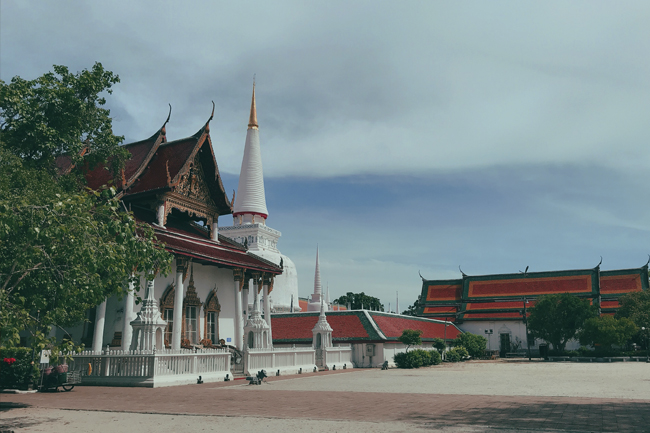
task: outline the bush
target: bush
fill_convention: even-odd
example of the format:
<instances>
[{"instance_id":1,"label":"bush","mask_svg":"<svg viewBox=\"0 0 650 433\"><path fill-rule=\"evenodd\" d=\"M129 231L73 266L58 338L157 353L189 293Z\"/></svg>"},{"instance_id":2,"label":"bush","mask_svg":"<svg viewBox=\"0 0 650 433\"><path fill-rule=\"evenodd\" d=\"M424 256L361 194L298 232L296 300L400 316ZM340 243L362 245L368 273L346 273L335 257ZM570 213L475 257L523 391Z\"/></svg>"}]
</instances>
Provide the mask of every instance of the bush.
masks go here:
<instances>
[{"instance_id":1,"label":"bush","mask_svg":"<svg viewBox=\"0 0 650 433\"><path fill-rule=\"evenodd\" d=\"M394 362L398 368L419 368L424 366L437 365L441 363L441 355L435 350L428 351L421 349L416 349L409 352L399 353L394 356Z\"/></svg>"},{"instance_id":2,"label":"bush","mask_svg":"<svg viewBox=\"0 0 650 433\"><path fill-rule=\"evenodd\" d=\"M487 344L487 340L485 337L466 332L459 335L453 342L454 346L464 347L467 351L471 357L478 359L484 357Z\"/></svg>"},{"instance_id":3,"label":"bush","mask_svg":"<svg viewBox=\"0 0 650 433\"><path fill-rule=\"evenodd\" d=\"M594 356L594 351L585 346L581 346L578 350L579 356L584 357L590 357Z\"/></svg>"},{"instance_id":4,"label":"bush","mask_svg":"<svg viewBox=\"0 0 650 433\"><path fill-rule=\"evenodd\" d=\"M442 357L440 353L436 350L431 350L430 352L429 350L430 358L430 364L428 365L437 365L441 364L442 361Z\"/></svg>"},{"instance_id":5,"label":"bush","mask_svg":"<svg viewBox=\"0 0 650 433\"><path fill-rule=\"evenodd\" d=\"M19 347L15 348L0 348L0 389L27 389L27 386L37 381L39 373L38 367L32 363L32 349L28 348Z\"/></svg>"},{"instance_id":6,"label":"bush","mask_svg":"<svg viewBox=\"0 0 650 433\"><path fill-rule=\"evenodd\" d=\"M448 351L446 355L446 360L450 362L458 362L463 360L469 357L469 353L468 352L465 348L461 346L457 346Z\"/></svg>"}]
</instances>

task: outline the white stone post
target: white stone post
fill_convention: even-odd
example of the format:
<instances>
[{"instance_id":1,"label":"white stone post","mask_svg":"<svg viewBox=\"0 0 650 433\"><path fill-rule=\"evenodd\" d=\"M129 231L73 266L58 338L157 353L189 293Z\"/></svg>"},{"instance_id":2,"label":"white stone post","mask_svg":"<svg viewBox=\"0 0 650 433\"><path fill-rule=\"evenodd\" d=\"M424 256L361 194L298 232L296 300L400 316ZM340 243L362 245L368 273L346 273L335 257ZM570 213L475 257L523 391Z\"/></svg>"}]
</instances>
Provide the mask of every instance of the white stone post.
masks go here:
<instances>
[{"instance_id":1,"label":"white stone post","mask_svg":"<svg viewBox=\"0 0 650 433\"><path fill-rule=\"evenodd\" d=\"M271 312L269 298L269 282L266 278L263 281L263 289L264 311L264 317L269 327L269 336L268 347L272 347L272 339L271 316Z\"/></svg>"},{"instance_id":2,"label":"white stone post","mask_svg":"<svg viewBox=\"0 0 650 433\"><path fill-rule=\"evenodd\" d=\"M186 259L180 257L175 259L177 264L176 273L176 281L173 314L173 322L172 349L175 350L180 350L181 345L182 313L184 293L183 282L184 272L187 266Z\"/></svg>"},{"instance_id":3,"label":"white stone post","mask_svg":"<svg viewBox=\"0 0 650 433\"><path fill-rule=\"evenodd\" d=\"M129 350L131 345L132 337L132 328L130 323L132 319L133 314L134 298L134 284L130 282L127 294L125 298L124 313L123 321L122 344L122 350Z\"/></svg>"},{"instance_id":4,"label":"white stone post","mask_svg":"<svg viewBox=\"0 0 650 433\"><path fill-rule=\"evenodd\" d=\"M241 282L243 278L243 270L239 269L236 269L233 271L234 275L234 282L235 304L235 333L234 337L235 339L234 346L241 350L242 350L243 346L243 329L244 325L243 318L242 299L242 295L240 292L240 288Z\"/></svg>"},{"instance_id":5,"label":"white stone post","mask_svg":"<svg viewBox=\"0 0 650 433\"><path fill-rule=\"evenodd\" d=\"M101 352L103 343L104 328L105 324L106 306L106 300L96 307L96 314L94 332L93 340L93 344L92 348L93 352Z\"/></svg>"}]
</instances>

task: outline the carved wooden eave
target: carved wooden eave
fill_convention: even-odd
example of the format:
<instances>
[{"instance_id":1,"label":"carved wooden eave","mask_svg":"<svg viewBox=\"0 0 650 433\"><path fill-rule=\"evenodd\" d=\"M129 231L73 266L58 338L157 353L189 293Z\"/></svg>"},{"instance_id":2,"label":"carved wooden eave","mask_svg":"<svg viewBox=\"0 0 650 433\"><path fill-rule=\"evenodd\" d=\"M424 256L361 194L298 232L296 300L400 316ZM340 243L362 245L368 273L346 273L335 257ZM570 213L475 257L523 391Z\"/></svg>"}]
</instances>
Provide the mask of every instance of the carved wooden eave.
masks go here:
<instances>
[{"instance_id":1,"label":"carved wooden eave","mask_svg":"<svg viewBox=\"0 0 650 433\"><path fill-rule=\"evenodd\" d=\"M167 218L173 209L177 209L182 212L186 212L190 217L198 217L206 219L207 227L211 227L213 222L217 219L220 214L220 210L216 205L210 193L210 188L207 182L204 167L200 160L201 158L200 154L196 154L192 163L188 165L187 170L183 173L176 176L177 180L171 185L171 190L158 196L158 201L165 203L164 224L166 224Z\"/></svg>"}]
</instances>

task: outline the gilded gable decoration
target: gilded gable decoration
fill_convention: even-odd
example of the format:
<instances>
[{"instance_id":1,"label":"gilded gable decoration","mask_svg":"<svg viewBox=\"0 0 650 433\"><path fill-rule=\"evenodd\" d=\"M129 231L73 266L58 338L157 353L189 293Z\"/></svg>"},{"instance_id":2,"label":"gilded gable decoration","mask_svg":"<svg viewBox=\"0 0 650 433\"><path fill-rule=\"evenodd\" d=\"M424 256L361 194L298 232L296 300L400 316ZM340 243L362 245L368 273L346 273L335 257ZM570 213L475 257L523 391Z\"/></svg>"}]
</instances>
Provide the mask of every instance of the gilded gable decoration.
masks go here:
<instances>
[{"instance_id":1,"label":"gilded gable decoration","mask_svg":"<svg viewBox=\"0 0 650 433\"><path fill-rule=\"evenodd\" d=\"M221 308L217 295L218 288L214 288L209 294L204 305L204 309L206 312L209 311L215 311L220 312Z\"/></svg>"},{"instance_id":2,"label":"gilded gable decoration","mask_svg":"<svg viewBox=\"0 0 650 433\"><path fill-rule=\"evenodd\" d=\"M174 306L175 286L173 282L168 285L168 286L165 290L160 300L160 310L164 310L166 308L173 308Z\"/></svg>"},{"instance_id":3,"label":"gilded gable decoration","mask_svg":"<svg viewBox=\"0 0 650 433\"><path fill-rule=\"evenodd\" d=\"M207 185L202 165L200 161L199 155L198 153L195 157L190 170L182 176L178 185L175 189L175 192L184 196L204 203L213 207L216 206L210 196L210 192Z\"/></svg>"},{"instance_id":4,"label":"gilded gable decoration","mask_svg":"<svg viewBox=\"0 0 650 433\"><path fill-rule=\"evenodd\" d=\"M190 279L189 283L183 303L183 306L200 306L201 302L197 294L196 289L194 284L193 273L193 264L191 267Z\"/></svg>"}]
</instances>

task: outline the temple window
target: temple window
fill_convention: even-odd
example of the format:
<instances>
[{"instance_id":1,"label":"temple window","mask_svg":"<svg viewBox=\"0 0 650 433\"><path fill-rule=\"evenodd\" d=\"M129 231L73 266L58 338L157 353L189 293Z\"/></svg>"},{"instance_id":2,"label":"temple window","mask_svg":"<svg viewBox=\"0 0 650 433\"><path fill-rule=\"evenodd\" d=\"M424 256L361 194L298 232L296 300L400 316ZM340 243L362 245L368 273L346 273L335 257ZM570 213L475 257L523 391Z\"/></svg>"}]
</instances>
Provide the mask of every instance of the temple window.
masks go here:
<instances>
[{"instance_id":1,"label":"temple window","mask_svg":"<svg viewBox=\"0 0 650 433\"><path fill-rule=\"evenodd\" d=\"M172 342L173 328L173 308L167 308L163 310L163 318L167 323L164 334L165 345L167 346L170 345L166 342Z\"/></svg>"},{"instance_id":2,"label":"temple window","mask_svg":"<svg viewBox=\"0 0 650 433\"><path fill-rule=\"evenodd\" d=\"M210 292L204 305L205 323L204 338L209 339L212 344L218 344L220 340L219 337L219 331L218 320L221 307L217 295L217 289L215 288Z\"/></svg>"},{"instance_id":3,"label":"temple window","mask_svg":"<svg viewBox=\"0 0 650 433\"><path fill-rule=\"evenodd\" d=\"M198 319L198 314L200 310L201 302L197 295L193 277L193 266L192 264L190 279L185 297L183 303L183 330L182 328L183 339L188 340L190 344L199 344Z\"/></svg>"},{"instance_id":4,"label":"temple window","mask_svg":"<svg viewBox=\"0 0 650 433\"><path fill-rule=\"evenodd\" d=\"M163 318L167 323L164 333L164 343L167 348L171 347L172 338L173 332L173 320L174 302L175 290L174 285L172 282L164 291L160 301L160 310Z\"/></svg>"},{"instance_id":5,"label":"temple window","mask_svg":"<svg viewBox=\"0 0 650 433\"><path fill-rule=\"evenodd\" d=\"M191 344L198 344L198 331L197 306L185 306L185 338L189 340Z\"/></svg>"}]
</instances>

